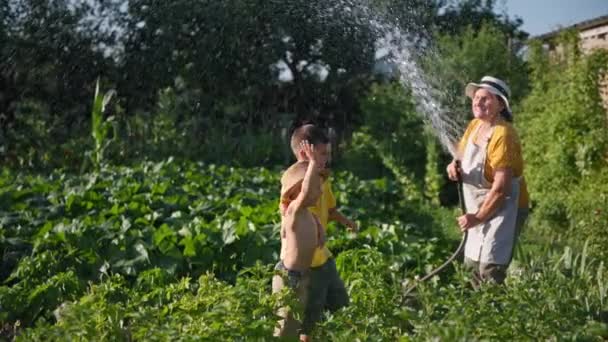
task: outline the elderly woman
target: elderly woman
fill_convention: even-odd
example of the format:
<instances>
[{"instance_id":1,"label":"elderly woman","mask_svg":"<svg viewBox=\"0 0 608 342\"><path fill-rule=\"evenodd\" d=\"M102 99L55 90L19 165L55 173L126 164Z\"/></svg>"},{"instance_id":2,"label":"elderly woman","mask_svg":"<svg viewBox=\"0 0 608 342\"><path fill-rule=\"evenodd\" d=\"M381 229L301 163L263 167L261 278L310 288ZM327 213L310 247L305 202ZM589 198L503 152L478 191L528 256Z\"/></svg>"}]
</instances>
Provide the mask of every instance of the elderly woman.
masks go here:
<instances>
[{"instance_id":1,"label":"elderly woman","mask_svg":"<svg viewBox=\"0 0 608 342\"><path fill-rule=\"evenodd\" d=\"M506 276L506 270L511 260L520 225L525 221L525 217L520 217L518 225L518 206L522 207L522 216L527 214L528 199L527 190L522 180L523 163L519 139L511 123L512 117L509 102L510 90L506 83L494 77L484 76L479 84L469 82L464 93L471 99L474 118L469 124L458 146L460 164L455 160L446 168L450 179L457 180L460 174L463 185L463 193L467 213L457 219L462 231L468 230L469 234L465 247L465 265L473 270L475 287L482 281L491 281L501 284Z\"/></svg>"}]
</instances>

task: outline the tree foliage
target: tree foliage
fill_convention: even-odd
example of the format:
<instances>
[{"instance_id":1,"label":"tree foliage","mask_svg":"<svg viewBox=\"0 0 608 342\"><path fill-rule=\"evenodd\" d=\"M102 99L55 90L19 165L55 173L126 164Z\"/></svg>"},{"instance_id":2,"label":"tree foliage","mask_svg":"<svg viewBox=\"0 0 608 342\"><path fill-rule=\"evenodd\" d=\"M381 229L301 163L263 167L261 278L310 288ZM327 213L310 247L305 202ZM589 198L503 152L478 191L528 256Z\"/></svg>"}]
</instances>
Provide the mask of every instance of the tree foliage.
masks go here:
<instances>
[{"instance_id":1,"label":"tree foliage","mask_svg":"<svg viewBox=\"0 0 608 342\"><path fill-rule=\"evenodd\" d=\"M146 0L123 1L6 0L1 3L0 35L2 64L0 68L0 118L3 123L1 133L5 145L4 158L21 161L34 147L35 141L26 133L39 119L44 127L39 130L50 132L49 140L62 144L88 130L90 106L96 80L99 76L104 87L117 90L117 99L106 115L115 115L126 137L134 131L128 117L140 116L139 121L151 122L156 118L162 94L173 93L178 111L172 120L176 130L188 125L186 134L193 144L207 144L203 138L220 131L231 137L239 137L244 130L253 136L265 131L278 132L294 122L312 120L335 129L338 138L347 137L363 120L361 101L371 84L377 29L372 22L387 21L412 36L428 42L430 33L444 21L462 14L462 23L473 17L502 24L505 18L487 11L493 4L468 6L440 1L353 0L335 1L262 1L252 0L202 1L182 0L166 2ZM67 147L56 153L62 155Z\"/></svg>"},{"instance_id":2,"label":"tree foliage","mask_svg":"<svg viewBox=\"0 0 608 342\"><path fill-rule=\"evenodd\" d=\"M526 173L538 214L537 219L547 227L554 229L560 228L581 240L590 239L593 250L605 255L605 231L607 224L605 207L607 203L606 172L608 149L608 117L599 92L601 79L607 74L608 54L604 51L596 51L588 55L583 55L580 50L577 32L566 32L559 39L562 51L549 54L544 51L540 42L535 43L531 50L530 61L532 69L532 91L521 105L521 113L516 113L517 126L522 135L525 159L527 163Z\"/></svg>"},{"instance_id":3,"label":"tree foliage","mask_svg":"<svg viewBox=\"0 0 608 342\"><path fill-rule=\"evenodd\" d=\"M447 107L463 119L470 117L470 102L464 94L465 85L470 82L478 82L483 76L490 75L504 80L510 87L512 91L511 103L518 103L528 91L528 84L526 66L516 50L510 45L507 36L497 27L490 24L484 24L478 29L471 26L464 29L460 35L454 36L438 33L436 46L438 51L437 55L431 55L427 64L427 69L434 70L434 82L440 87L445 90L443 100Z\"/></svg>"}]
</instances>

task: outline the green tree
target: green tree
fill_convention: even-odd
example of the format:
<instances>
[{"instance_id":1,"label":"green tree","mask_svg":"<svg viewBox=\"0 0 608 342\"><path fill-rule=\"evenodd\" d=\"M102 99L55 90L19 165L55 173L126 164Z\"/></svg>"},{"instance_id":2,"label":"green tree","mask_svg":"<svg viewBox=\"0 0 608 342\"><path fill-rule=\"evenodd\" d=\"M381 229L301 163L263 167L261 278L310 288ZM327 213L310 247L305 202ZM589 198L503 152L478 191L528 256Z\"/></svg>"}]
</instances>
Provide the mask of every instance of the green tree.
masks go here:
<instances>
[{"instance_id":1,"label":"green tree","mask_svg":"<svg viewBox=\"0 0 608 342\"><path fill-rule=\"evenodd\" d=\"M427 141L424 123L416 111L414 103L410 92L405 89L397 82L382 85L378 84L372 86L369 93L362 103L363 110L365 117L365 123L362 127L361 132L369 137L365 140L375 151L383 166L390 171L402 187L405 196L409 199L422 199L425 184Z\"/></svg>"},{"instance_id":2,"label":"green tree","mask_svg":"<svg viewBox=\"0 0 608 342\"><path fill-rule=\"evenodd\" d=\"M82 136L83 126L89 124L86 114L90 109L90 102L82 100L92 96L95 79L100 75L111 76L113 61L105 53L103 47L111 44L114 37L99 29L99 25L89 21L101 10L91 2L75 2L67 0L52 1L44 0L23 0L10 2L4 1L0 4L0 45L0 57L3 61L0 65L0 153L7 161L33 166L32 159L49 160L48 152L73 139Z\"/></svg>"},{"instance_id":3,"label":"green tree","mask_svg":"<svg viewBox=\"0 0 608 342\"><path fill-rule=\"evenodd\" d=\"M471 27L475 30L481 30L484 25L491 24L500 30L505 36L514 41L520 47L522 47L529 34L519 29L523 23L522 18L510 18L507 14L498 12L496 0L439 0L440 11L436 20L437 26L442 33L456 36L467 30Z\"/></svg>"},{"instance_id":4,"label":"green tree","mask_svg":"<svg viewBox=\"0 0 608 342\"><path fill-rule=\"evenodd\" d=\"M126 33L123 74L118 94L127 94L127 113L137 108L152 108L158 89L176 85L177 79L194 94L192 102L193 111L202 112L218 121L226 119L230 111L230 120L239 123L238 127L249 125L271 125L284 113L296 114L296 121L313 120L335 127L341 135L344 126L354 126L361 123L359 99L369 85L369 78L374 60L374 45L376 29L369 21L373 17L386 18L399 12L406 19L397 21L402 30L424 32L421 28L430 26L437 10L434 3L417 0L401 1L285 1L239 1L205 2L186 0L167 2L140 0L129 2L128 14L122 18ZM281 69L284 75L289 75L289 80L278 80Z\"/></svg>"},{"instance_id":5,"label":"green tree","mask_svg":"<svg viewBox=\"0 0 608 342\"><path fill-rule=\"evenodd\" d=\"M541 226L570 234L578 241L591 240L591 247L594 252L606 255L606 215L605 211L607 200L606 156L608 151L607 115L599 92L601 79L605 77L608 54L604 51L596 51L589 55L582 55L577 32L566 32L556 41L561 47L561 52L549 54L543 50L541 42L537 42L531 46L530 57L532 71L532 89L530 95L523 101L521 113L517 114L516 123L522 137L526 168L526 176L529 181L531 195L537 211L535 216Z\"/></svg>"},{"instance_id":6,"label":"green tree","mask_svg":"<svg viewBox=\"0 0 608 342\"><path fill-rule=\"evenodd\" d=\"M496 27L487 23L477 30L471 25L456 37L443 34L437 35L437 42L438 56L432 56L428 61L427 69L435 71L435 81L440 89L445 89L443 102L463 119L470 117L470 107L468 99L464 95L464 88L468 82L476 82L486 75L491 75L502 79L509 84L512 91L511 102L515 104L526 94L528 85L526 64L517 53L509 44L509 39Z\"/></svg>"}]
</instances>

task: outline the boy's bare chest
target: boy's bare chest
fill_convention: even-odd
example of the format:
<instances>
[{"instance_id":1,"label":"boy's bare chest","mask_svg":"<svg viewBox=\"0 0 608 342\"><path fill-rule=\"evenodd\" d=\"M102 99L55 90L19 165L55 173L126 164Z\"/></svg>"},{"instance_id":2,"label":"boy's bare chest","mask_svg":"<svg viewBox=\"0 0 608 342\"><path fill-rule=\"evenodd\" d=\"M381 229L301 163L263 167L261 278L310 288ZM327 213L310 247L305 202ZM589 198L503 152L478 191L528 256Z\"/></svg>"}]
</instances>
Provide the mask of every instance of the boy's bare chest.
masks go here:
<instances>
[{"instance_id":1,"label":"boy's bare chest","mask_svg":"<svg viewBox=\"0 0 608 342\"><path fill-rule=\"evenodd\" d=\"M303 210L298 213L293 215L286 215L283 220L282 224L282 228L288 231L297 232L301 233L308 232L315 233L317 229L317 221L311 213L307 210Z\"/></svg>"}]
</instances>

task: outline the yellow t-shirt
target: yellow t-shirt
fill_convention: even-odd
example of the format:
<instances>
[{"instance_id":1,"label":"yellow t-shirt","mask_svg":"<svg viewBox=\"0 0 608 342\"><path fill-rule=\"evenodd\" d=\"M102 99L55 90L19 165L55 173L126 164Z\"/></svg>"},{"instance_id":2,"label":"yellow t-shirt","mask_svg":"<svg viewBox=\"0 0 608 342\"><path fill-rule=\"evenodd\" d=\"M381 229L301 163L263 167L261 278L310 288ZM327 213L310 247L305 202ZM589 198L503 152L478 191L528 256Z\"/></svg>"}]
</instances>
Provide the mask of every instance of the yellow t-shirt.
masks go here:
<instances>
[{"instance_id":1,"label":"yellow t-shirt","mask_svg":"<svg viewBox=\"0 0 608 342\"><path fill-rule=\"evenodd\" d=\"M518 203L518 208L527 208L529 204L529 195L523 174L524 164L519 137L513 126L508 122L501 119L496 125L487 147L487 156L484 170L486 179L491 183L493 180L494 170L501 168L512 168L514 177L522 177L520 182L520 193ZM462 154L470 135L477 130L482 121L478 119L473 119L468 126L459 144L459 152Z\"/></svg>"},{"instance_id":2,"label":"yellow t-shirt","mask_svg":"<svg viewBox=\"0 0 608 342\"><path fill-rule=\"evenodd\" d=\"M331 183L328 178L322 185L322 193L316 205L307 209L316 216L325 230L327 229L329 214L329 210L336 207L336 200L331 189ZM314 254L311 267L317 267L322 265L333 255L325 245L322 247L317 247Z\"/></svg>"}]
</instances>

